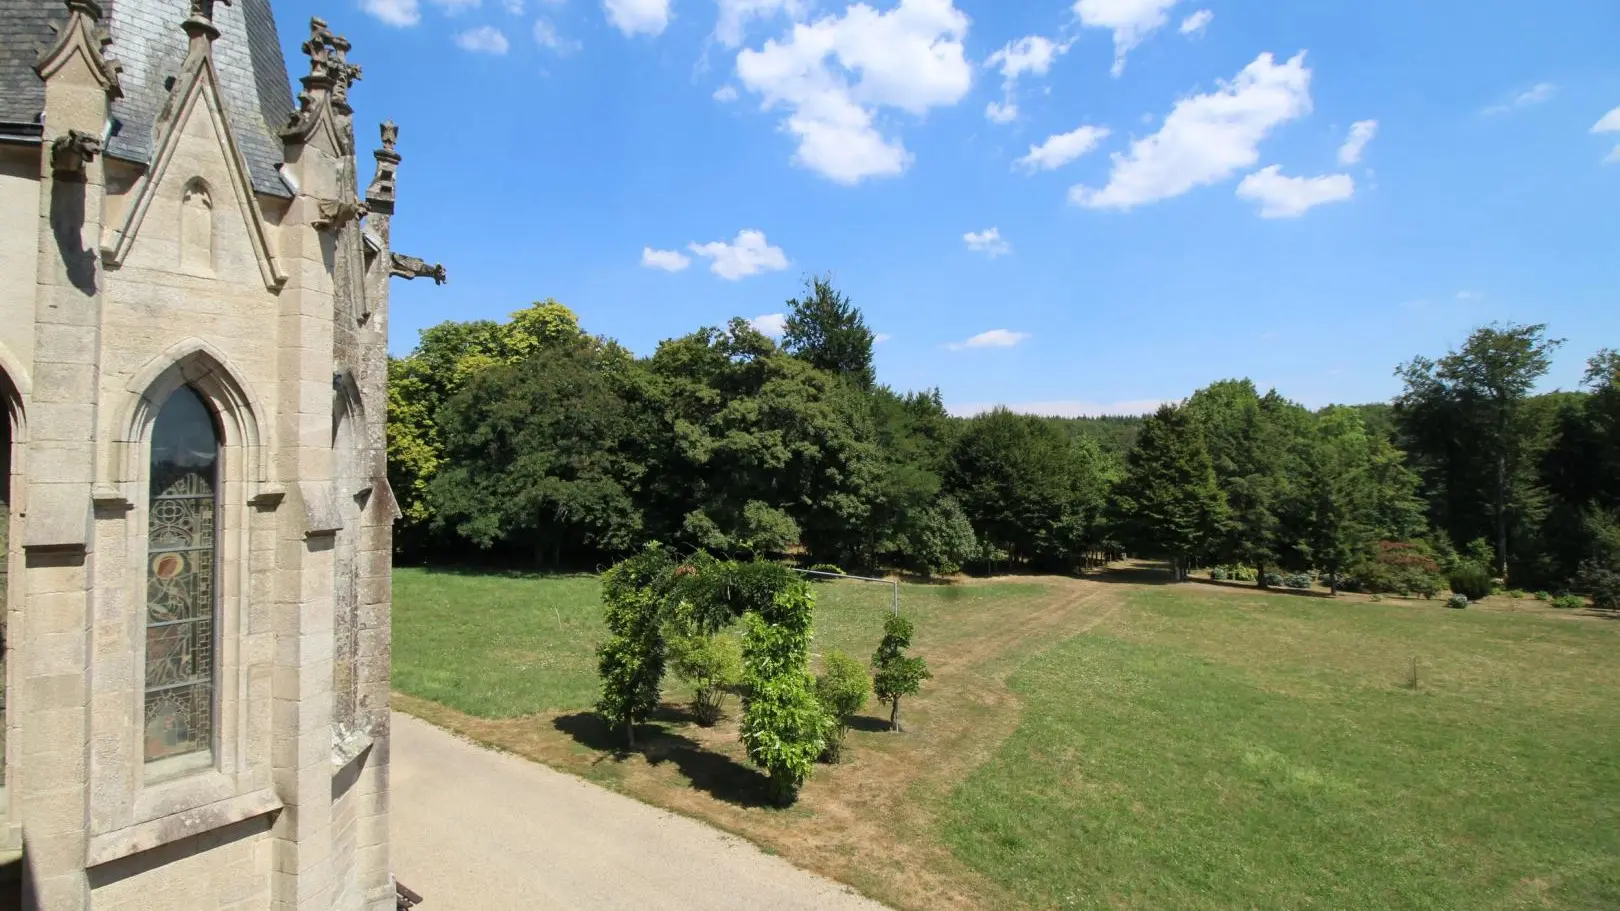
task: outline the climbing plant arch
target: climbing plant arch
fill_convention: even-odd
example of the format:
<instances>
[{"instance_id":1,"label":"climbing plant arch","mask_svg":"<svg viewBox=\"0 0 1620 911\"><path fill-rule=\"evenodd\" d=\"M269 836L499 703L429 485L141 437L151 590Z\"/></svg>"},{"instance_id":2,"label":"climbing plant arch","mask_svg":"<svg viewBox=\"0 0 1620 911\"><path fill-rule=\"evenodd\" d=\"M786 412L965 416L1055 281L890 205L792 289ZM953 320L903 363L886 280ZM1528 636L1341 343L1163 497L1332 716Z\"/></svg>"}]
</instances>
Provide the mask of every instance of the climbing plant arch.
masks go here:
<instances>
[{"instance_id":1,"label":"climbing plant arch","mask_svg":"<svg viewBox=\"0 0 1620 911\"><path fill-rule=\"evenodd\" d=\"M744 624L744 714L740 735L751 760L767 773L775 800L791 803L825 747L830 723L815 698L808 663L814 598L810 585L781 565L765 561L723 561L702 553L684 559L656 543L609 569L604 575L603 600L609 637L597 650L603 692L597 708L609 725L624 732L628 746L634 747L635 726L657 708L667 653L666 637L673 626L712 635L740 619Z\"/></svg>"}]
</instances>

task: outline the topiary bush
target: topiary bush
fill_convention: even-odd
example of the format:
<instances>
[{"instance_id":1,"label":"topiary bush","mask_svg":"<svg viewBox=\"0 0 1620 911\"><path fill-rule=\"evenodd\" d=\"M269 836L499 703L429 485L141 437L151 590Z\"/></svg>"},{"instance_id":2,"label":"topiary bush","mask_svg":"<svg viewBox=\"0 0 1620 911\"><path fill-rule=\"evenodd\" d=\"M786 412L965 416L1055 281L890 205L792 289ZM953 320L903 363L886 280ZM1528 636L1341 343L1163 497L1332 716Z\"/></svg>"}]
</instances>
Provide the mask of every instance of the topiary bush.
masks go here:
<instances>
[{"instance_id":1,"label":"topiary bush","mask_svg":"<svg viewBox=\"0 0 1620 911\"><path fill-rule=\"evenodd\" d=\"M777 591L769 607L746 615L743 648L745 698L741 737L750 759L767 772L772 798L780 805L791 804L813 769L814 761L824 752L831 722L814 693L815 682L807 669L813 599L809 584L796 578Z\"/></svg>"},{"instance_id":2,"label":"topiary bush","mask_svg":"<svg viewBox=\"0 0 1620 911\"><path fill-rule=\"evenodd\" d=\"M1266 572L1262 578L1263 584L1268 587L1281 587L1284 582L1283 576L1275 572Z\"/></svg>"},{"instance_id":3,"label":"topiary bush","mask_svg":"<svg viewBox=\"0 0 1620 911\"><path fill-rule=\"evenodd\" d=\"M1471 601L1481 600L1489 596L1493 590L1492 578L1488 570L1479 564L1471 561L1462 561L1453 571L1450 577L1450 588L1455 593L1464 595Z\"/></svg>"},{"instance_id":4,"label":"topiary bush","mask_svg":"<svg viewBox=\"0 0 1620 911\"><path fill-rule=\"evenodd\" d=\"M832 726L822 758L831 763L838 763L842 756L850 719L864 708L871 693L872 685L864 667L855 659L841 652L830 651L823 656L823 673L816 678L815 694L823 709L832 721Z\"/></svg>"},{"instance_id":5,"label":"topiary bush","mask_svg":"<svg viewBox=\"0 0 1620 911\"><path fill-rule=\"evenodd\" d=\"M1470 603L1470 599L1464 594L1458 593L1453 593L1448 600L1448 607L1455 609L1464 609L1468 607Z\"/></svg>"},{"instance_id":6,"label":"topiary bush","mask_svg":"<svg viewBox=\"0 0 1620 911\"><path fill-rule=\"evenodd\" d=\"M885 622L884 636L873 656L872 663L874 671L873 689L879 700L891 704L890 730L901 732L900 711L901 698L919 692L921 683L932 676L921 657L906 656L905 652L910 646L914 628L908 619L892 615Z\"/></svg>"},{"instance_id":7,"label":"topiary bush","mask_svg":"<svg viewBox=\"0 0 1620 911\"><path fill-rule=\"evenodd\" d=\"M1309 574L1296 572L1288 575L1283 579L1283 584L1290 589L1307 589L1311 588L1313 581Z\"/></svg>"}]
</instances>

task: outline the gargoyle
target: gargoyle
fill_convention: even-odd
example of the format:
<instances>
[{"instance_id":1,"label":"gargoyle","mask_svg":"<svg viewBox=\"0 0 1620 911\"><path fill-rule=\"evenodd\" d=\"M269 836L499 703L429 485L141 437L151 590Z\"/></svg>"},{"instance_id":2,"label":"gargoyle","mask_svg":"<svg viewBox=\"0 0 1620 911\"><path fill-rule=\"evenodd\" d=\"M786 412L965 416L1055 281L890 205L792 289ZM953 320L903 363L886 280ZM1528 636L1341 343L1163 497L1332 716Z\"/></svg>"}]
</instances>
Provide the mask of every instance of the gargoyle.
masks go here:
<instances>
[{"instance_id":1,"label":"gargoyle","mask_svg":"<svg viewBox=\"0 0 1620 911\"><path fill-rule=\"evenodd\" d=\"M368 208L365 203L355 200L324 200L319 203L317 218L312 221L313 226L319 230L337 229L368 214Z\"/></svg>"},{"instance_id":2,"label":"gargoyle","mask_svg":"<svg viewBox=\"0 0 1620 911\"><path fill-rule=\"evenodd\" d=\"M69 130L67 133L54 139L51 144L52 167L57 173L83 174L85 166L101 152L101 142L98 136L77 130Z\"/></svg>"},{"instance_id":3,"label":"gargoyle","mask_svg":"<svg viewBox=\"0 0 1620 911\"><path fill-rule=\"evenodd\" d=\"M445 267L438 263L430 265L422 259L397 253L391 253L391 275L408 279L427 277L434 279L436 285L443 285L447 280L447 273Z\"/></svg>"}]
</instances>

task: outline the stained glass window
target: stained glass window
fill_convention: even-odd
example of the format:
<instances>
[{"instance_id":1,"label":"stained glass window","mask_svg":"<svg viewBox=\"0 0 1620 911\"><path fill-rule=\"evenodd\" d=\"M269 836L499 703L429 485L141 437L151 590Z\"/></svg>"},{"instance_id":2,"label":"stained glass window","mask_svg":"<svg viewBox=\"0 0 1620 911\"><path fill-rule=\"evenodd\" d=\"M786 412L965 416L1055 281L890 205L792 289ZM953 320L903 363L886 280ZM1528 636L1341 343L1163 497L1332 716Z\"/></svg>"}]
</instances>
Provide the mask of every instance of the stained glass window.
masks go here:
<instances>
[{"instance_id":1,"label":"stained glass window","mask_svg":"<svg viewBox=\"0 0 1620 911\"><path fill-rule=\"evenodd\" d=\"M210 410L193 390L181 386L161 407L152 433L149 513L145 677L145 757L149 761L212 749L214 715L216 586L216 533L219 439Z\"/></svg>"},{"instance_id":2,"label":"stained glass window","mask_svg":"<svg viewBox=\"0 0 1620 911\"><path fill-rule=\"evenodd\" d=\"M0 787L5 784L5 739L6 723L5 706L6 630L9 559L10 494L11 472L11 431L9 417L0 409Z\"/></svg>"}]
</instances>

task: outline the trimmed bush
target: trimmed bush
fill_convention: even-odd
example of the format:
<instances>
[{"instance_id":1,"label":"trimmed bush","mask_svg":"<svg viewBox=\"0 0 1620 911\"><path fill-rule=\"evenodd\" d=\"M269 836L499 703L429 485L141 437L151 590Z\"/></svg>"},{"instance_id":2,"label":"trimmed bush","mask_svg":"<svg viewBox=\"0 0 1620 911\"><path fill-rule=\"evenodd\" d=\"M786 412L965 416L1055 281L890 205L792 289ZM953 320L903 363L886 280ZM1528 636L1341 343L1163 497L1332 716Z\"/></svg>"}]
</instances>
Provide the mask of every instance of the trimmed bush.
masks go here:
<instances>
[{"instance_id":1,"label":"trimmed bush","mask_svg":"<svg viewBox=\"0 0 1620 911\"><path fill-rule=\"evenodd\" d=\"M693 710L701 727L713 726L719 719L727 693L742 682L742 655L740 641L733 635L721 633L713 635L672 635L668 637L668 663L676 676L694 688Z\"/></svg>"},{"instance_id":2,"label":"trimmed bush","mask_svg":"<svg viewBox=\"0 0 1620 911\"><path fill-rule=\"evenodd\" d=\"M820 573L827 573L840 576L847 575L842 569L835 565L827 563L821 563L812 565L806 568L811 572ZM821 576L810 576L811 581L831 581L826 578Z\"/></svg>"},{"instance_id":3,"label":"trimmed bush","mask_svg":"<svg viewBox=\"0 0 1620 911\"><path fill-rule=\"evenodd\" d=\"M910 620L897 616L891 616L885 621L884 636L873 656L872 665L874 671L873 689L879 700L891 704L890 730L897 732L901 731L900 710L901 698L919 692L921 684L932 676L924 660L920 657L906 655L914 632Z\"/></svg>"},{"instance_id":4,"label":"trimmed bush","mask_svg":"<svg viewBox=\"0 0 1620 911\"><path fill-rule=\"evenodd\" d=\"M1506 593L1508 597L1514 600L1520 600L1526 597L1526 592L1518 589L1509 589Z\"/></svg>"},{"instance_id":5,"label":"trimmed bush","mask_svg":"<svg viewBox=\"0 0 1620 911\"><path fill-rule=\"evenodd\" d=\"M1493 588L1492 581L1489 571L1479 564L1469 561L1460 562L1449 578L1452 592L1466 596L1471 602L1481 600L1492 594Z\"/></svg>"},{"instance_id":6,"label":"trimmed bush","mask_svg":"<svg viewBox=\"0 0 1620 911\"><path fill-rule=\"evenodd\" d=\"M1453 593L1448 600L1448 607L1455 609L1464 609L1468 607L1470 603L1470 599L1464 594L1458 593Z\"/></svg>"},{"instance_id":7,"label":"trimmed bush","mask_svg":"<svg viewBox=\"0 0 1620 911\"><path fill-rule=\"evenodd\" d=\"M1306 573L1292 573L1285 577L1283 581L1285 586L1291 589L1307 589L1311 588L1313 581L1310 575Z\"/></svg>"},{"instance_id":8,"label":"trimmed bush","mask_svg":"<svg viewBox=\"0 0 1620 911\"><path fill-rule=\"evenodd\" d=\"M815 694L823 709L834 723L822 758L831 763L840 761L848 729L849 720L864 708L873 687L864 667L859 661L841 652L829 651L823 658L824 671L816 678Z\"/></svg>"},{"instance_id":9,"label":"trimmed bush","mask_svg":"<svg viewBox=\"0 0 1620 911\"><path fill-rule=\"evenodd\" d=\"M1551 597L1550 593L1544 590L1535 592L1534 597L1536 600L1545 602L1551 600Z\"/></svg>"},{"instance_id":10,"label":"trimmed bush","mask_svg":"<svg viewBox=\"0 0 1620 911\"><path fill-rule=\"evenodd\" d=\"M1240 565L1228 565L1223 567L1229 579L1235 581L1253 582L1257 580L1258 574L1256 570L1252 567Z\"/></svg>"},{"instance_id":11,"label":"trimmed bush","mask_svg":"<svg viewBox=\"0 0 1620 911\"><path fill-rule=\"evenodd\" d=\"M1210 571L1209 576L1211 580L1218 581L1226 581L1228 578L1228 573L1224 567L1216 567Z\"/></svg>"},{"instance_id":12,"label":"trimmed bush","mask_svg":"<svg viewBox=\"0 0 1620 911\"><path fill-rule=\"evenodd\" d=\"M1263 577L1264 585L1268 587L1281 587L1284 582L1282 575L1274 572L1266 572Z\"/></svg>"},{"instance_id":13,"label":"trimmed bush","mask_svg":"<svg viewBox=\"0 0 1620 911\"><path fill-rule=\"evenodd\" d=\"M1569 594L1560 595L1552 599L1551 603L1553 607L1558 609L1573 610L1585 607L1585 603L1583 599L1578 596Z\"/></svg>"}]
</instances>

